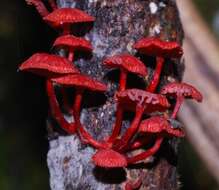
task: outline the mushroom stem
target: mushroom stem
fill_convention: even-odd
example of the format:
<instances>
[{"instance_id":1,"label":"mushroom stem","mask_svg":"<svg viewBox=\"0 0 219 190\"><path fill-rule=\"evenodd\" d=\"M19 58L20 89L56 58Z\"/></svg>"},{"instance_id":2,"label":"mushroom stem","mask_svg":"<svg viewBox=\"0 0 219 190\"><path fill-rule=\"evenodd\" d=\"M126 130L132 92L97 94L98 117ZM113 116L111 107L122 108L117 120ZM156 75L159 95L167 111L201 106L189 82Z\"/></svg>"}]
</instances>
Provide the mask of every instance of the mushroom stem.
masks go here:
<instances>
[{"instance_id":1,"label":"mushroom stem","mask_svg":"<svg viewBox=\"0 0 219 190\"><path fill-rule=\"evenodd\" d=\"M71 62L73 62L74 58L74 52L73 48L70 48L69 51L68 60Z\"/></svg>"},{"instance_id":2,"label":"mushroom stem","mask_svg":"<svg viewBox=\"0 0 219 190\"><path fill-rule=\"evenodd\" d=\"M123 117L123 110L122 106L118 103L117 106L116 117L116 121L114 125L112 133L107 142L109 143L113 143L119 135L121 130L122 123ZM126 89L127 77L127 72L123 69L122 68L120 74L119 91L124 91Z\"/></svg>"},{"instance_id":3,"label":"mushroom stem","mask_svg":"<svg viewBox=\"0 0 219 190\"><path fill-rule=\"evenodd\" d=\"M63 102L63 106L66 111L71 114L73 113L73 110L70 108L67 95L66 91L65 91L64 87L60 87L60 89L62 96Z\"/></svg>"},{"instance_id":4,"label":"mushroom stem","mask_svg":"<svg viewBox=\"0 0 219 190\"><path fill-rule=\"evenodd\" d=\"M63 26L63 35L67 35L70 34L70 26L71 25L67 24Z\"/></svg>"},{"instance_id":5,"label":"mushroom stem","mask_svg":"<svg viewBox=\"0 0 219 190\"><path fill-rule=\"evenodd\" d=\"M143 137L134 141L135 142L130 145L126 147L128 148L124 149L124 151L130 151L135 150L140 148L149 142L150 142L151 139L150 136L146 136L148 137Z\"/></svg>"},{"instance_id":6,"label":"mushroom stem","mask_svg":"<svg viewBox=\"0 0 219 190\"><path fill-rule=\"evenodd\" d=\"M148 150L146 150L146 151L139 154L135 156L127 158L127 160L128 164L132 164L145 159L153 155L159 150L160 146L163 141L163 137L162 136L158 136L153 147Z\"/></svg>"},{"instance_id":7,"label":"mushroom stem","mask_svg":"<svg viewBox=\"0 0 219 190\"><path fill-rule=\"evenodd\" d=\"M99 149L102 148L107 148L106 145L107 147L106 143L99 142L94 139L84 128L80 121L80 113L82 98L84 90L79 88L79 89L76 90L74 105L74 113L75 124L81 136L82 141L83 141L88 144L92 145L94 147Z\"/></svg>"},{"instance_id":8,"label":"mushroom stem","mask_svg":"<svg viewBox=\"0 0 219 190\"><path fill-rule=\"evenodd\" d=\"M121 69L120 76L120 80L119 84L120 82L119 91L122 91L126 89L127 76L127 72L123 69Z\"/></svg>"},{"instance_id":9,"label":"mushroom stem","mask_svg":"<svg viewBox=\"0 0 219 190\"><path fill-rule=\"evenodd\" d=\"M46 83L46 87L49 100L49 101L51 112L54 117L59 124L64 130L70 134L71 134L75 133L76 129L74 123L68 123L64 117L64 116L61 111L58 103L52 82L49 80L47 80Z\"/></svg>"},{"instance_id":10,"label":"mushroom stem","mask_svg":"<svg viewBox=\"0 0 219 190\"><path fill-rule=\"evenodd\" d=\"M172 119L175 119L180 108L184 100L184 96L180 95L177 95L177 99L173 112L171 116Z\"/></svg>"},{"instance_id":11,"label":"mushroom stem","mask_svg":"<svg viewBox=\"0 0 219 190\"><path fill-rule=\"evenodd\" d=\"M144 107L140 106L137 105L136 108L136 112L135 117L131 124L131 125L127 130L125 133L118 142L118 143L115 144L113 148L116 150L119 150L120 151L127 147L129 141L134 135L138 129L138 128L140 122L145 109Z\"/></svg>"},{"instance_id":12,"label":"mushroom stem","mask_svg":"<svg viewBox=\"0 0 219 190\"><path fill-rule=\"evenodd\" d=\"M57 5L54 0L48 0L49 3L52 9L55 10L57 9Z\"/></svg>"},{"instance_id":13,"label":"mushroom stem","mask_svg":"<svg viewBox=\"0 0 219 190\"><path fill-rule=\"evenodd\" d=\"M113 130L111 135L107 141L107 143L111 143L112 144L116 139L119 135L121 130L123 115L123 109L119 103L118 103L117 107L116 116L116 120L114 125Z\"/></svg>"},{"instance_id":14,"label":"mushroom stem","mask_svg":"<svg viewBox=\"0 0 219 190\"><path fill-rule=\"evenodd\" d=\"M157 57L156 60L156 66L152 81L150 83L146 90L149 92L154 92L156 89L158 85L160 78L160 77L162 70L164 62L164 58L160 57Z\"/></svg>"},{"instance_id":15,"label":"mushroom stem","mask_svg":"<svg viewBox=\"0 0 219 190\"><path fill-rule=\"evenodd\" d=\"M49 12L42 1L40 0L26 0L27 4L29 5L33 5L36 9L40 15L41 17L45 17L46 16L50 13Z\"/></svg>"}]
</instances>

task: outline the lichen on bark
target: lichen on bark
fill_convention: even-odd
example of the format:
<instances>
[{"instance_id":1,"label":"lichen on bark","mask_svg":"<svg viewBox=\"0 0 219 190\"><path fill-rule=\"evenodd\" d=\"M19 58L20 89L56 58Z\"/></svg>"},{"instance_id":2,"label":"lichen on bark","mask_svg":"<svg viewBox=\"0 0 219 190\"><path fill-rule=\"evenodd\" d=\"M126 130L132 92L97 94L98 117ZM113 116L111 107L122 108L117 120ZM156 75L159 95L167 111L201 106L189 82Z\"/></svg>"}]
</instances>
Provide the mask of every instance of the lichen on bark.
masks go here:
<instances>
[{"instance_id":1,"label":"lichen on bark","mask_svg":"<svg viewBox=\"0 0 219 190\"><path fill-rule=\"evenodd\" d=\"M132 76L129 79L130 86L142 86L151 78L154 68L153 63L153 59L140 56L132 49L132 45L138 40L143 37L150 36L158 36L163 39L168 40L173 40L182 43L183 33L176 5L174 0L143 0L62 0L58 0L59 7L75 7L83 10L96 17L96 21L85 37L90 40L94 48L93 54L85 59L77 54L75 63L82 73L89 75L108 84L109 90L105 95L85 93L81 116L81 122L85 125L87 130L97 139L102 139L110 135L113 124L115 120L115 103L113 97L117 87L118 81L118 73L104 68L101 63L105 57L121 53L129 53L140 57L146 64L150 73L149 78L144 81ZM174 190L178 189L178 182L176 169L177 161L177 151L178 139L166 140L163 144L160 151L156 154L154 158L147 160L145 164L140 164L126 169L106 170L94 167L90 160L91 156L95 151L92 147L82 145L76 136L60 136L50 141L50 149L48 153L48 166L50 173L50 182L52 190L68 190L85 189L94 190L121 189L127 179L135 180L140 174L143 174L143 184L141 189L154 190ZM181 80L183 71L183 64L178 60L174 61L168 61L162 74L162 79L159 88L170 81ZM128 115L123 125L123 129L128 127L132 116Z\"/></svg>"}]
</instances>

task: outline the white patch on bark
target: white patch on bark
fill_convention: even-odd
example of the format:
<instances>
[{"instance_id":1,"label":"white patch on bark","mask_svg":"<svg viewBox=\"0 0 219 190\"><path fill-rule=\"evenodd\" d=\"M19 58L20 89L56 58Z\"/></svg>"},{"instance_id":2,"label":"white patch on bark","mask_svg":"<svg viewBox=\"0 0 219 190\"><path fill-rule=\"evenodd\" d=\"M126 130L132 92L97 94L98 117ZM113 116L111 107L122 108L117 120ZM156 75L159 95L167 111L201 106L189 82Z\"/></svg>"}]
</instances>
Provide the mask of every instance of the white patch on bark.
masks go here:
<instances>
[{"instance_id":1,"label":"white patch on bark","mask_svg":"<svg viewBox=\"0 0 219 190\"><path fill-rule=\"evenodd\" d=\"M149 6L151 14L156 14L156 13L158 9L158 7L156 3L152 2L149 4Z\"/></svg>"}]
</instances>

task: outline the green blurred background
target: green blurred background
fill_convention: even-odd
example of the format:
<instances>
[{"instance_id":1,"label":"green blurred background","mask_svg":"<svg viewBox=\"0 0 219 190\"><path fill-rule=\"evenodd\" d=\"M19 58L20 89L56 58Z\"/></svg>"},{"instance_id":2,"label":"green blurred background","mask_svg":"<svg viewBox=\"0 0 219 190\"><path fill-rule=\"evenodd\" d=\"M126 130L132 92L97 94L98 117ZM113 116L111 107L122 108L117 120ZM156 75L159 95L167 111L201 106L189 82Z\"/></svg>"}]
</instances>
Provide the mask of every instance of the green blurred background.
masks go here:
<instances>
[{"instance_id":1,"label":"green blurred background","mask_svg":"<svg viewBox=\"0 0 219 190\"><path fill-rule=\"evenodd\" d=\"M1 9L0 14L0 62L1 66L0 73L0 169L0 190L49 190L49 177L46 162L46 155L48 147L45 125L45 121L47 114L47 98L44 89L44 84L42 80L31 75L17 73L17 68L19 64L32 54L36 52L48 51L56 34L55 32L44 24L34 9L27 6L23 0L1 0L0 5ZM189 144L184 140L180 150L179 171L182 184L182 190L215 190L219 188ZM219 33L219 0L195 0L195 1L203 17L216 35Z\"/></svg>"}]
</instances>

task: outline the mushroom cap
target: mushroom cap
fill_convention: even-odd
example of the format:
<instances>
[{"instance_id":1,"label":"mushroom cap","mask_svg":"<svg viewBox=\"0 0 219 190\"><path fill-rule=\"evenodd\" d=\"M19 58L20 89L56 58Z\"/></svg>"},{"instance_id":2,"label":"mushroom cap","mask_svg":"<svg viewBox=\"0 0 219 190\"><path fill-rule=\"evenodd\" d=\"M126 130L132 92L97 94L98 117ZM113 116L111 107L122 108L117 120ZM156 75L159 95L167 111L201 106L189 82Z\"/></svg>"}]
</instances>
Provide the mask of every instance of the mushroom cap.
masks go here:
<instances>
[{"instance_id":1,"label":"mushroom cap","mask_svg":"<svg viewBox=\"0 0 219 190\"><path fill-rule=\"evenodd\" d=\"M46 22L50 23L55 26L61 26L67 24L79 23L86 22L92 22L95 20L94 17L91 16L86 13L85 12L75 8L61 8L54 10L54 11L45 17L43 18Z\"/></svg>"},{"instance_id":2,"label":"mushroom cap","mask_svg":"<svg viewBox=\"0 0 219 190\"><path fill-rule=\"evenodd\" d=\"M127 161L125 157L119 153L111 149L101 149L103 150L99 150L93 155L92 159L95 164L96 165L102 167L109 168L113 168L126 167L127 165Z\"/></svg>"},{"instance_id":3,"label":"mushroom cap","mask_svg":"<svg viewBox=\"0 0 219 190\"><path fill-rule=\"evenodd\" d=\"M88 51L92 51L92 47L91 43L87 40L83 38L76 37L72 35L63 35L65 36L61 36L56 39L53 45L55 47L67 47L79 50Z\"/></svg>"},{"instance_id":4,"label":"mushroom cap","mask_svg":"<svg viewBox=\"0 0 219 190\"><path fill-rule=\"evenodd\" d=\"M23 62L19 68L20 71L26 71L31 72L37 74L41 76L48 77L52 76L56 74L68 74L79 73L79 72L74 66L74 65L65 58L56 55L52 55L45 53L37 53L33 55L28 59L24 62Z\"/></svg>"},{"instance_id":5,"label":"mushroom cap","mask_svg":"<svg viewBox=\"0 0 219 190\"><path fill-rule=\"evenodd\" d=\"M147 37L149 38L144 38L140 40L135 44L134 43L134 48L141 52L141 53L145 54L149 56L158 56L168 58L179 58L183 55L183 51L181 47L178 43L173 41L174 42L162 41L161 39L154 37Z\"/></svg>"},{"instance_id":6,"label":"mushroom cap","mask_svg":"<svg viewBox=\"0 0 219 190\"><path fill-rule=\"evenodd\" d=\"M165 118L161 116L155 116L148 119L142 121L139 127L139 132L142 133L160 133L166 136L171 137L175 136L176 137L183 137L185 136L185 132L183 130L179 129L173 129L175 128L171 126L170 122Z\"/></svg>"},{"instance_id":7,"label":"mushroom cap","mask_svg":"<svg viewBox=\"0 0 219 190\"><path fill-rule=\"evenodd\" d=\"M146 76L147 74L147 69L145 65L140 60L133 56L128 54L124 54L122 55L118 55L110 57L104 60L103 64L110 68L121 68L129 72L131 72L142 76Z\"/></svg>"},{"instance_id":8,"label":"mushroom cap","mask_svg":"<svg viewBox=\"0 0 219 190\"><path fill-rule=\"evenodd\" d=\"M92 91L96 91L105 92L107 90L107 86L104 84L91 78L88 76L80 74L70 74L66 75L57 77L51 79L52 81L58 83L58 84L70 87L73 86L78 87L84 89L88 89Z\"/></svg>"},{"instance_id":9,"label":"mushroom cap","mask_svg":"<svg viewBox=\"0 0 219 190\"><path fill-rule=\"evenodd\" d=\"M123 91L117 92L116 97L117 101L124 105L125 108L130 109L131 107L132 111L134 107L137 105L145 106L145 110L148 114L148 112L161 111L165 111L168 107L169 109L170 105L166 97L162 95L158 94L151 93L144 90L136 89L128 89Z\"/></svg>"},{"instance_id":10,"label":"mushroom cap","mask_svg":"<svg viewBox=\"0 0 219 190\"><path fill-rule=\"evenodd\" d=\"M186 98L190 98L194 99L199 102L201 102L203 98L201 93L194 87L186 83L182 83L172 82L174 83L170 83L163 87L161 91L161 94L169 96L171 96L175 97L181 95L179 96L184 96Z\"/></svg>"}]
</instances>

